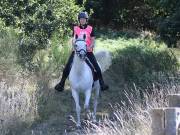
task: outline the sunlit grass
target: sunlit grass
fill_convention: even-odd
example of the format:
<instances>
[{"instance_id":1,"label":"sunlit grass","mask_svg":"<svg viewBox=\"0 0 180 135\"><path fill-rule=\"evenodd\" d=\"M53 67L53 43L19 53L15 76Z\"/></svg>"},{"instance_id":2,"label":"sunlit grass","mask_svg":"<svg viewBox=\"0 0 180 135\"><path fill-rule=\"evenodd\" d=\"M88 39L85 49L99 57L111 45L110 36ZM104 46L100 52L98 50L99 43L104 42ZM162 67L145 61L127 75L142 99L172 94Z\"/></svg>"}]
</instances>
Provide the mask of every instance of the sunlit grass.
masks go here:
<instances>
[{"instance_id":1,"label":"sunlit grass","mask_svg":"<svg viewBox=\"0 0 180 135\"><path fill-rule=\"evenodd\" d=\"M136 44L140 41L137 39L129 39L129 40L119 37L121 38L115 39L107 39L97 38L96 40L96 44L95 51L102 50L104 49L112 52L112 53L119 49L123 49L123 48L127 46L125 45L131 45L136 43Z\"/></svg>"},{"instance_id":2,"label":"sunlit grass","mask_svg":"<svg viewBox=\"0 0 180 135\"><path fill-rule=\"evenodd\" d=\"M102 37L98 37L96 40L96 44L95 51L104 50L104 49L109 51L113 53L114 52L118 50L121 50L126 47L131 46L138 46L142 45L155 48L156 47L163 49L166 49L167 48L165 44L162 42L158 42L152 39L153 38L148 38L146 39L138 37L136 38L127 38L123 36L121 37L122 36L115 38L111 39L105 38L105 39Z\"/></svg>"}]
</instances>

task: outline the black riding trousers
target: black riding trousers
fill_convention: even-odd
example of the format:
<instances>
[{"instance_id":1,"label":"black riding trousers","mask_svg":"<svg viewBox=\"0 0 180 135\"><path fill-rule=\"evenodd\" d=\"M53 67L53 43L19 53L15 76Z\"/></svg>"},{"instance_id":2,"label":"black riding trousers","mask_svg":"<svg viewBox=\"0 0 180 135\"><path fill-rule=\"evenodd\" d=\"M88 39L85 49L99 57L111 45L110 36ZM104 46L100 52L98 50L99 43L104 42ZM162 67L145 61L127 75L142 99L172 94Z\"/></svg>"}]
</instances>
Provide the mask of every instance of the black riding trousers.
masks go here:
<instances>
[{"instance_id":1,"label":"black riding trousers","mask_svg":"<svg viewBox=\"0 0 180 135\"><path fill-rule=\"evenodd\" d=\"M87 57L94 67L97 73L99 79L101 80L102 79L102 75L101 70L93 53L94 52L87 52ZM65 81L69 74L71 69L72 61L73 63L74 53L76 52L73 51L70 56L66 65L63 71L63 73L61 81Z\"/></svg>"}]
</instances>

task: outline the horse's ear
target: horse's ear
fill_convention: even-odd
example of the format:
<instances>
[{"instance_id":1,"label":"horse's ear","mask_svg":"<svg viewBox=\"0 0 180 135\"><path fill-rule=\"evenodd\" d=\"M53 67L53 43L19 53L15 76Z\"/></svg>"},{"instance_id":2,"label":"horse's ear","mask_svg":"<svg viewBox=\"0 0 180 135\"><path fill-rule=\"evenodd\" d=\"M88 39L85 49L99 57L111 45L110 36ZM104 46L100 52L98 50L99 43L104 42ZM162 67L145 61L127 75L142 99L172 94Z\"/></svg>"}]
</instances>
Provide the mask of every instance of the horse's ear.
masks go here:
<instances>
[{"instance_id":1,"label":"horse's ear","mask_svg":"<svg viewBox=\"0 0 180 135\"><path fill-rule=\"evenodd\" d=\"M86 39L86 35L84 33L83 37L84 41Z\"/></svg>"},{"instance_id":2,"label":"horse's ear","mask_svg":"<svg viewBox=\"0 0 180 135\"><path fill-rule=\"evenodd\" d=\"M79 38L78 37L77 33L75 36L75 39Z\"/></svg>"}]
</instances>

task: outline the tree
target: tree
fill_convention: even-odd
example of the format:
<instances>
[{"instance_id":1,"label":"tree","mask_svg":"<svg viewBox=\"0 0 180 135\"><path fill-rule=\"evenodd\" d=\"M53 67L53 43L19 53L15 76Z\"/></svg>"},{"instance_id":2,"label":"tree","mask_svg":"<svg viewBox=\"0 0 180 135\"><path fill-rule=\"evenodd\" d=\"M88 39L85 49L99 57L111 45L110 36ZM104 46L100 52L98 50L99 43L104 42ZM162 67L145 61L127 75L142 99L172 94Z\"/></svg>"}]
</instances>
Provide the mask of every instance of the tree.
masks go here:
<instances>
[{"instance_id":1,"label":"tree","mask_svg":"<svg viewBox=\"0 0 180 135\"><path fill-rule=\"evenodd\" d=\"M87 10L93 9L94 11L93 17L94 21L95 24L96 22L96 21L100 19L102 24L109 25L109 24L115 26L117 30L117 27L134 27L138 29L142 29L146 27L150 27L150 22L153 16L151 11L151 7L148 6L144 0L111 0L113 1L107 0L98 0L100 1L92 0L87 0L85 6Z\"/></svg>"},{"instance_id":2,"label":"tree","mask_svg":"<svg viewBox=\"0 0 180 135\"><path fill-rule=\"evenodd\" d=\"M153 7L157 25L157 31L160 35L163 40L167 43L169 47L177 45L176 44L177 40L179 40L180 38L180 1L178 0L172 0L174 1L168 0L151 0L147 2Z\"/></svg>"},{"instance_id":3,"label":"tree","mask_svg":"<svg viewBox=\"0 0 180 135\"><path fill-rule=\"evenodd\" d=\"M64 37L68 35L70 31L70 25L74 23L76 20L77 13L82 9L79 6L75 5L75 0L20 0L1 0L0 3L0 17L4 22L6 26L12 26L20 31L19 34L20 43L19 47L20 61L25 66L30 66L31 62L32 59L37 50L46 48L48 44L48 42L52 35L55 31L58 31L59 35L60 42L62 42L64 38Z\"/></svg>"}]
</instances>

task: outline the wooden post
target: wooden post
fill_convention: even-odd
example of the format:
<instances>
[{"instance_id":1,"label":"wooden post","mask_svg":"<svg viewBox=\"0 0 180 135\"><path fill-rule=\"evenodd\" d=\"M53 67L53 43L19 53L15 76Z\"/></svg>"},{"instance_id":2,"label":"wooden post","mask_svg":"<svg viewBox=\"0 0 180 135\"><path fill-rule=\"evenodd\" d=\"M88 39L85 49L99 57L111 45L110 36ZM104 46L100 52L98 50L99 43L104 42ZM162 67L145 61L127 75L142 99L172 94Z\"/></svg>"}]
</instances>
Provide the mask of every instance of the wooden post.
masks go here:
<instances>
[{"instance_id":1,"label":"wooden post","mask_svg":"<svg viewBox=\"0 0 180 135\"><path fill-rule=\"evenodd\" d=\"M152 123L151 127L152 129L152 135L178 135L178 130L180 123L180 108L170 107L166 108L160 108L152 109L150 115L151 113Z\"/></svg>"},{"instance_id":2,"label":"wooden post","mask_svg":"<svg viewBox=\"0 0 180 135\"><path fill-rule=\"evenodd\" d=\"M177 132L171 135L178 135L180 124L180 94L170 94L169 96L168 94L169 107L173 107L175 109L171 109L173 108L167 110L166 113L166 117L169 118L169 121L167 121L166 128L168 130L166 135L171 134L168 132ZM170 130L171 128L172 130L172 131Z\"/></svg>"},{"instance_id":3,"label":"wooden post","mask_svg":"<svg viewBox=\"0 0 180 135\"><path fill-rule=\"evenodd\" d=\"M180 94L170 94L172 95L168 95L169 107L165 108L158 108L152 109L150 113L151 113L152 123L152 135L180 135L179 131L180 125Z\"/></svg>"},{"instance_id":4,"label":"wooden post","mask_svg":"<svg viewBox=\"0 0 180 135\"><path fill-rule=\"evenodd\" d=\"M166 108L165 111L165 135L178 135L178 130L180 122L180 108L176 108L174 107L172 108Z\"/></svg>"},{"instance_id":5,"label":"wooden post","mask_svg":"<svg viewBox=\"0 0 180 135\"><path fill-rule=\"evenodd\" d=\"M164 135L164 110L162 109L156 108L158 109L152 109L150 113L151 114L152 122L151 129L152 127L152 135Z\"/></svg>"}]
</instances>

